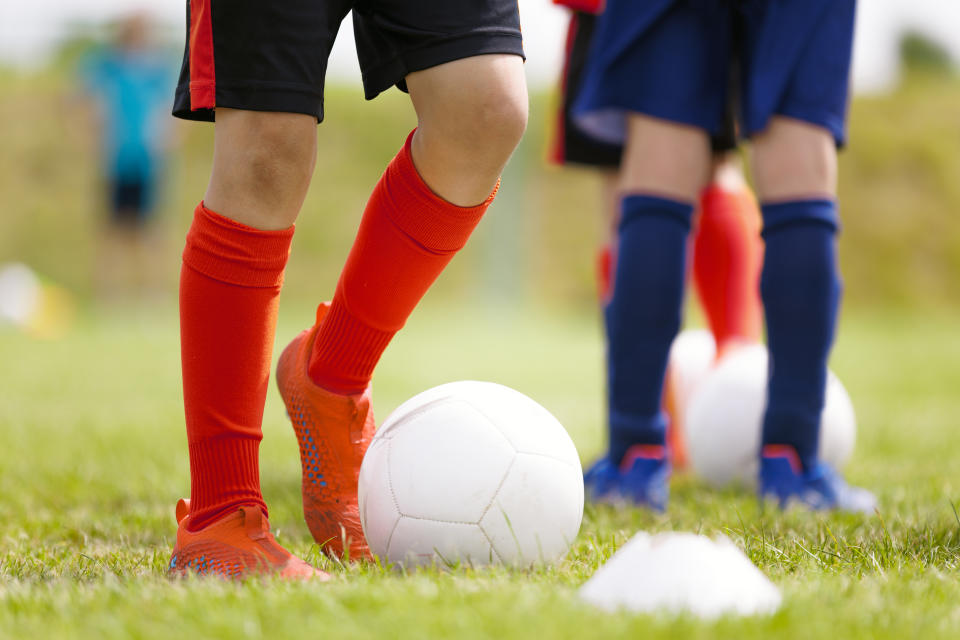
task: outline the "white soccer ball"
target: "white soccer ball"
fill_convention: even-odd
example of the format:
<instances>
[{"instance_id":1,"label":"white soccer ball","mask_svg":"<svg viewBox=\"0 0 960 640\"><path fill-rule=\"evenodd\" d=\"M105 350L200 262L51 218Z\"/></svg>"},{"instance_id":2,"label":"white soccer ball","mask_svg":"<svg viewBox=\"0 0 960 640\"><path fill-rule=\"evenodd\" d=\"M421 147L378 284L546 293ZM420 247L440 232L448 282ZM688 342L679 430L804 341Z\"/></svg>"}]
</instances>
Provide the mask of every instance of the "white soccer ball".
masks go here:
<instances>
[{"instance_id":1,"label":"white soccer ball","mask_svg":"<svg viewBox=\"0 0 960 640\"><path fill-rule=\"evenodd\" d=\"M752 345L739 348L723 357L712 372L703 380L687 407L685 426L689 459L694 472L714 486L721 487L733 484L752 486L756 483L763 414L765 408L768 360L767 349L762 345ZM850 398L839 379L830 371L821 425L819 452L821 459L838 469L846 463L852 454L856 438L856 418Z\"/></svg>"},{"instance_id":2,"label":"white soccer ball","mask_svg":"<svg viewBox=\"0 0 960 640\"><path fill-rule=\"evenodd\" d=\"M691 329L680 332L671 345L667 374L671 391L674 395L675 410L679 411L682 423L683 414L692 396L710 371L716 357L716 346L712 333L704 329Z\"/></svg>"},{"instance_id":3,"label":"white soccer ball","mask_svg":"<svg viewBox=\"0 0 960 640\"><path fill-rule=\"evenodd\" d=\"M363 460L359 480L359 506L363 530L373 555L406 566L465 563L472 565L501 564L520 566L550 562L562 557L578 534L583 514L584 494L582 470L576 448L562 425L544 408L520 392L489 382L462 381L442 385L417 395L397 408L378 430Z\"/></svg>"}]
</instances>

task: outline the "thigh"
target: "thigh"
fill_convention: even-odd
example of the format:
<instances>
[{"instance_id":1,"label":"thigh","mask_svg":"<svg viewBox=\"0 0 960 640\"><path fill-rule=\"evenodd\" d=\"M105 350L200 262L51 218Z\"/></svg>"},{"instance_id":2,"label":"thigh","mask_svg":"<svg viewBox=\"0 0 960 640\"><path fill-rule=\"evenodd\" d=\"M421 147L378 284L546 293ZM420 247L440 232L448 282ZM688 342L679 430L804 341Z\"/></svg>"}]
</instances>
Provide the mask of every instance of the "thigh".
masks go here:
<instances>
[{"instance_id":1,"label":"thigh","mask_svg":"<svg viewBox=\"0 0 960 640\"><path fill-rule=\"evenodd\" d=\"M628 120L628 133L621 171L621 190L626 193L641 193L660 196L691 203L696 201L709 176L711 154L709 137L704 129L633 113Z\"/></svg>"},{"instance_id":2,"label":"thigh","mask_svg":"<svg viewBox=\"0 0 960 640\"><path fill-rule=\"evenodd\" d=\"M394 84L406 91L405 77L410 73L427 69L452 61L485 54L508 54L524 57L517 0L356 0L353 19L366 96L371 99Z\"/></svg>"},{"instance_id":3,"label":"thigh","mask_svg":"<svg viewBox=\"0 0 960 640\"><path fill-rule=\"evenodd\" d=\"M350 0L190 0L187 5L188 17L188 37L173 114L186 119L213 120L216 107L258 111L277 111L309 114L320 120L323 116L323 88L328 56L340 24L350 7Z\"/></svg>"}]
</instances>

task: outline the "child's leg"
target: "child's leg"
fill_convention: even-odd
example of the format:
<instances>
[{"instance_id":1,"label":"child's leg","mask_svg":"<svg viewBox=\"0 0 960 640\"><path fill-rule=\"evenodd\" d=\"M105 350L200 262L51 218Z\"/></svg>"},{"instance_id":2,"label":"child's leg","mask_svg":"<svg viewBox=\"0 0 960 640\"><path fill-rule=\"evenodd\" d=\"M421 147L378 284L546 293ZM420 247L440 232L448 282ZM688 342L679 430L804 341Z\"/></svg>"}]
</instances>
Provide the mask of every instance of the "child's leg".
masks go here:
<instances>
[{"instance_id":1,"label":"child's leg","mask_svg":"<svg viewBox=\"0 0 960 640\"><path fill-rule=\"evenodd\" d=\"M784 117L774 117L766 130L754 138L754 162L757 188L763 205L765 252L761 289L766 316L770 364L768 402L763 425L763 447L786 445L794 449L804 469L811 469L817 458L820 416L823 406L827 374L827 363L834 336L841 293L841 284L836 254L838 219L834 197L836 186L836 149L833 137L826 129Z\"/></svg>"},{"instance_id":2,"label":"child's leg","mask_svg":"<svg viewBox=\"0 0 960 640\"><path fill-rule=\"evenodd\" d=\"M280 546L271 533L259 482L258 454L279 294L293 232L292 225L306 192L314 158L316 118L312 116L218 109L214 165L206 201L198 205L184 248L180 287L181 344L185 409L191 472L191 499L177 504L178 531L168 570L173 576L193 572L241 579L254 573L271 573L289 579L322 579L327 577Z\"/></svg>"},{"instance_id":3,"label":"child's leg","mask_svg":"<svg viewBox=\"0 0 960 640\"><path fill-rule=\"evenodd\" d=\"M317 337L309 368L310 376L320 386L340 394L360 393L368 384L377 361L390 340L456 252L462 248L492 199L502 171L526 127L527 101L521 58L509 55L466 58L409 75L407 82L418 117L418 128L388 168L369 201L356 240L343 271L329 311Z\"/></svg>"},{"instance_id":4,"label":"child's leg","mask_svg":"<svg viewBox=\"0 0 960 640\"><path fill-rule=\"evenodd\" d=\"M295 220L308 186L315 153L316 120L313 116L218 109L213 172L205 201L197 209L184 249L180 291L181 341L185 408L191 466L190 529L196 530L240 506L255 505L265 509L259 486L258 452L279 293Z\"/></svg>"},{"instance_id":5,"label":"child's leg","mask_svg":"<svg viewBox=\"0 0 960 640\"><path fill-rule=\"evenodd\" d=\"M707 175L710 155L708 137L703 130L634 114L630 118L629 132L621 179L622 201L612 291L605 313L608 339L608 373L610 461L618 465L632 445L664 446L665 441L665 420L661 413L662 390L670 345L679 329L686 268L686 247L694 203Z\"/></svg>"},{"instance_id":6,"label":"child's leg","mask_svg":"<svg viewBox=\"0 0 960 640\"><path fill-rule=\"evenodd\" d=\"M453 256L462 248L492 200L501 172L526 127L527 101L521 58L509 55L485 55L462 59L408 75L407 82L419 119L419 127L387 168L367 204L356 239L340 277L333 300L318 310L316 326L300 335L285 350L278 365L278 383L299 440L303 473L304 515L316 540L335 554L349 547L351 557L368 553L359 520L357 478L362 457L374 432L368 389L373 370L388 343Z\"/></svg>"},{"instance_id":7,"label":"child's leg","mask_svg":"<svg viewBox=\"0 0 960 640\"><path fill-rule=\"evenodd\" d=\"M870 492L847 486L835 473L818 460L819 427L827 380L827 365L835 331L842 286L837 261L836 235L839 223L835 199L837 175L837 146L844 142L856 0L790 1L769 4L764 11L744 12L745 90L742 96L745 132L753 139L755 181L762 206L766 248L761 280L761 293L765 308L770 364L766 410L764 416L759 481L761 495L775 497L782 506L795 500L815 509L832 508L871 513L876 503Z\"/></svg>"}]
</instances>

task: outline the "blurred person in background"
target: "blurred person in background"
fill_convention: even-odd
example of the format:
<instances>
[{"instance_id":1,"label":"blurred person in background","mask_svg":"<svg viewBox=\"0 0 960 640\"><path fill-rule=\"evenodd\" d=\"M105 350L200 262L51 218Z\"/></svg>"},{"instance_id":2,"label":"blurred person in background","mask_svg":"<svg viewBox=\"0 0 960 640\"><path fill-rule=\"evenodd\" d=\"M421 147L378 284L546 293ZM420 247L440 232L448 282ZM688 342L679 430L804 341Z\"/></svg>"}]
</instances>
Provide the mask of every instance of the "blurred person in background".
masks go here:
<instances>
[{"instance_id":1,"label":"blurred person in background","mask_svg":"<svg viewBox=\"0 0 960 640\"><path fill-rule=\"evenodd\" d=\"M818 457L820 421L841 293L836 247L839 219L836 201L837 148L845 142L849 76L856 0L783 0L777 3L754 0L608 0L600 17L573 112L578 126L596 138L625 145L621 165L615 265L605 316L608 341L609 450L585 475L593 493L618 493L659 508L666 507L670 462L666 452L666 421L660 402L671 343L679 330L687 264L687 245L696 202L712 173L710 138L722 132L729 103L731 63L739 68L738 96L741 133L750 139L755 183L761 204L765 245L760 290L765 314L770 364L760 455L759 493L783 506L796 502L811 508L871 512L876 502L870 493L850 486Z\"/></svg>"},{"instance_id":2,"label":"blurred person in background","mask_svg":"<svg viewBox=\"0 0 960 640\"><path fill-rule=\"evenodd\" d=\"M80 65L80 81L83 92L93 104L94 118L100 143L100 159L107 213L97 257L97 284L99 296L108 301L118 301L134 296L148 297L157 293L161 285L160 238L154 218L162 188L165 159L170 146L173 119L169 116L170 94L175 78L175 68L166 53L153 42L153 25L147 13L134 13L116 23L113 40L85 57Z\"/></svg>"},{"instance_id":3,"label":"blurred person in background","mask_svg":"<svg viewBox=\"0 0 960 640\"><path fill-rule=\"evenodd\" d=\"M711 140L712 163L709 181L699 194L690 267L697 296L714 339L717 359L738 344L753 344L762 340L762 309L759 294L759 283L763 249L760 234L760 215L755 198L745 180L737 151L736 98L737 67L732 60L729 72L730 91L723 127ZM619 217L619 169L623 154L623 144L598 139L579 129L573 118L572 109L582 87L587 59L603 0L553 0L571 10L561 88L561 99L550 157L555 164L595 168L602 176L602 196L598 208L603 211L604 238L597 257L597 277L599 297L603 305L608 304L612 293L611 280L617 253L617 221ZM668 371L663 402L668 419L667 432L670 459L676 468L686 465L679 402ZM630 499L657 508L664 507L666 496L643 491ZM618 488L611 483L601 482L597 487L588 477L588 486L595 499L602 499ZM645 451L649 445L638 444L633 453ZM645 483L640 489L650 488L653 483ZM625 459L632 459L629 448Z\"/></svg>"}]
</instances>

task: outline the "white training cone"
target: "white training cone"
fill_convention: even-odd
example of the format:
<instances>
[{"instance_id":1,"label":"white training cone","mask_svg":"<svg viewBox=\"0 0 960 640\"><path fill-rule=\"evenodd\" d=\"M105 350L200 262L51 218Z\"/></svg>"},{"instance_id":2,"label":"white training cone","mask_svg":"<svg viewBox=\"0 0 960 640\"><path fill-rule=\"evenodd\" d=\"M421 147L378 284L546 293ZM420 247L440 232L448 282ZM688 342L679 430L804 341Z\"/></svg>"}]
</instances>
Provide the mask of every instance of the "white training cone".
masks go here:
<instances>
[{"instance_id":1,"label":"white training cone","mask_svg":"<svg viewBox=\"0 0 960 640\"><path fill-rule=\"evenodd\" d=\"M721 536L714 539L690 533L665 533L652 535L641 531L629 541L582 586L579 593L584 600L607 611L625 610L643 613L689 613L708 620L726 614L742 615L771 614L779 608L782 598L778 589L728 538Z\"/></svg>"}]
</instances>

